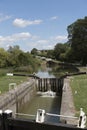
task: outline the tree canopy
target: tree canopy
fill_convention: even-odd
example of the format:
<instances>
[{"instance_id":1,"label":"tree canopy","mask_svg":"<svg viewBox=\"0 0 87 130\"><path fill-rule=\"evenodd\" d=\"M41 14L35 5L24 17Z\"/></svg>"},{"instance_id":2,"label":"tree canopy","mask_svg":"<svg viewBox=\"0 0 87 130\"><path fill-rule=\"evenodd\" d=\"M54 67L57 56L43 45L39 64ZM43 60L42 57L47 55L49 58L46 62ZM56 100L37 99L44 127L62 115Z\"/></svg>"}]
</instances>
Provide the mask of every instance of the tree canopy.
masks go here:
<instances>
[{"instance_id":1,"label":"tree canopy","mask_svg":"<svg viewBox=\"0 0 87 130\"><path fill-rule=\"evenodd\" d=\"M54 55L55 59L60 60L64 60L64 57L66 56L64 56L67 49L67 44L65 43L66 44L61 43L57 43L54 48Z\"/></svg>"},{"instance_id":2,"label":"tree canopy","mask_svg":"<svg viewBox=\"0 0 87 130\"><path fill-rule=\"evenodd\" d=\"M70 52L72 55L72 59L74 59L74 61L80 62L82 64L87 64L87 17L83 18L85 19L79 19L75 22L73 24L69 25L67 29L68 31L69 45L70 43L71 48L71 52Z\"/></svg>"},{"instance_id":3,"label":"tree canopy","mask_svg":"<svg viewBox=\"0 0 87 130\"><path fill-rule=\"evenodd\" d=\"M17 69L21 68L21 70L26 69L27 71L31 69L32 71L36 71L34 70L39 64L38 60L34 57L28 52L23 52L18 45L16 45L12 47L11 45L7 51L5 49L1 48L0 49L0 68L9 67L13 67L16 71L16 67Z\"/></svg>"}]
</instances>

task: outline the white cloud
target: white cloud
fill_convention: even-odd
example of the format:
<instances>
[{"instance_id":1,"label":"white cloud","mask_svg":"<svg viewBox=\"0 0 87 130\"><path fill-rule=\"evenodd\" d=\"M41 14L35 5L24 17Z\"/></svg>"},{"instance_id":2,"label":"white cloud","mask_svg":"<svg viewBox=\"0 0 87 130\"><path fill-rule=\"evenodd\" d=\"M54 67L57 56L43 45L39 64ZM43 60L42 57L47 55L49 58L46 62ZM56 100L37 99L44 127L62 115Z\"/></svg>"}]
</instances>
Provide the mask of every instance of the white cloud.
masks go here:
<instances>
[{"instance_id":1,"label":"white cloud","mask_svg":"<svg viewBox=\"0 0 87 130\"><path fill-rule=\"evenodd\" d=\"M47 49L53 49L56 44L60 42L61 43L66 42L67 40L67 36L63 35L60 35L48 38L49 39L42 39L38 36L31 35L29 32L23 32L21 33L17 33L12 35L6 36L0 36L0 47L2 47L6 48L10 45L18 44L21 48L22 46L22 49L27 51L28 49L28 51L34 49L32 48L37 48L38 50Z\"/></svg>"},{"instance_id":2,"label":"white cloud","mask_svg":"<svg viewBox=\"0 0 87 130\"><path fill-rule=\"evenodd\" d=\"M47 40L38 40L37 43L44 44L46 44L50 42Z\"/></svg>"},{"instance_id":3,"label":"white cloud","mask_svg":"<svg viewBox=\"0 0 87 130\"><path fill-rule=\"evenodd\" d=\"M26 20L17 18L13 21L13 25L17 27L23 28L29 26L30 25L34 25L42 23L42 20L32 20L34 21Z\"/></svg>"},{"instance_id":4,"label":"white cloud","mask_svg":"<svg viewBox=\"0 0 87 130\"><path fill-rule=\"evenodd\" d=\"M55 39L55 40L62 41L60 42L67 40L67 36L63 35L58 35L60 36L56 36Z\"/></svg>"},{"instance_id":5,"label":"white cloud","mask_svg":"<svg viewBox=\"0 0 87 130\"><path fill-rule=\"evenodd\" d=\"M42 49L40 50L45 49L50 49L50 40L49 40L41 39L43 40L39 40L36 42L38 49Z\"/></svg>"},{"instance_id":6,"label":"white cloud","mask_svg":"<svg viewBox=\"0 0 87 130\"><path fill-rule=\"evenodd\" d=\"M47 39L40 39L40 37L38 37L35 39L34 40L32 35L32 40L27 42L26 45L29 49L30 50L34 49L32 48L37 48L38 50L47 49L53 49L56 44L60 42L61 43L63 43L67 41L67 36L63 35L59 35L57 36L51 37Z\"/></svg>"},{"instance_id":7,"label":"white cloud","mask_svg":"<svg viewBox=\"0 0 87 130\"><path fill-rule=\"evenodd\" d=\"M30 42L31 41L27 42L26 46L27 44L28 48L30 48L31 51L33 48L37 48L39 50L46 49L50 49L49 43L50 45L49 40L43 39L38 39L34 41L34 39Z\"/></svg>"},{"instance_id":8,"label":"white cloud","mask_svg":"<svg viewBox=\"0 0 87 130\"><path fill-rule=\"evenodd\" d=\"M1 13L0 16L0 22L2 22L11 18L11 16L7 15L5 15Z\"/></svg>"},{"instance_id":9,"label":"white cloud","mask_svg":"<svg viewBox=\"0 0 87 130\"><path fill-rule=\"evenodd\" d=\"M18 40L16 41L21 40L26 40L27 38L31 38L32 37L30 33L28 32L21 32L23 33L18 33L11 36L11 38Z\"/></svg>"},{"instance_id":10,"label":"white cloud","mask_svg":"<svg viewBox=\"0 0 87 130\"><path fill-rule=\"evenodd\" d=\"M61 42L66 42L67 40L67 36L65 35L59 35L57 36L51 37L50 39L56 43Z\"/></svg>"},{"instance_id":11,"label":"white cloud","mask_svg":"<svg viewBox=\"0 0 87 130\"><path fill-rule=\"evenodd\" d=\"M23 32L21 33L17 33L10 36L7 36L3 37L5 36L0 36L0 43L5 43L3 44L7 43L11 43L22 40L25 40L32 37L30 33L28 32Z\"/></svg>"},{"instance_id":12,"label":"white cloud","mask_svg":"<svg viewBox=\"0 0 87 130\"><path fill-rule=\"evenodd\" d=\"M49 19L54 20L58 19L58 16L54 16Z\"/></svg>"}]
</instances>

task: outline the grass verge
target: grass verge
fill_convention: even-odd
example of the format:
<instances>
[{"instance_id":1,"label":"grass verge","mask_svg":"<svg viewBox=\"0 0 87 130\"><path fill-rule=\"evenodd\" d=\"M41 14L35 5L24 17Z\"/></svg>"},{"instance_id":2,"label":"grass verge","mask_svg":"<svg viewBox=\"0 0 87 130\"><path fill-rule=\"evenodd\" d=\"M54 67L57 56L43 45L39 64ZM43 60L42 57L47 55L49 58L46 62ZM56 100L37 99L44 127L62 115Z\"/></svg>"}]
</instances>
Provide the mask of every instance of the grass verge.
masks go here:
<instances>
[{"instance_id":1,"label":"grass verge","mask_svg":"<svg viewBox=\"0 0 87 130\"><path fill-rule=\"evenodd\" d=\"M3 93L8 91L9 89L9 83L16 83L17 85L25 81L27 81L27 77L21 76L0 76L0 92Z\"/></svg>"},{"instance_id":2,"label":"grass verge","mask_svg":"<svg viewBox=\"0 0 87 130\"><path fill-rule=\"evenodd\" d=\"M83 107L83 111L87 114L87 75L79 75L77 76L73 76L73 77L70 83L72 89L74 101L75 106L77 113L77 115L81 107L82 109Z\"/></svg>"}]
</instances>

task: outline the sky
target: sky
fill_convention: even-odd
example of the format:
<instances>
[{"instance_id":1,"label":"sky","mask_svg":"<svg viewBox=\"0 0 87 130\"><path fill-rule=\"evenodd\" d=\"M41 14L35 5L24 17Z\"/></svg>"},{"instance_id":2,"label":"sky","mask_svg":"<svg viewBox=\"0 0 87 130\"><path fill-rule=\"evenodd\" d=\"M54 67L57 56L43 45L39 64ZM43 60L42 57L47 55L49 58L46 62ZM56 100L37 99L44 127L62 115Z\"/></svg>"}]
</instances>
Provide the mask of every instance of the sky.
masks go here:
<instances>
[{"instance_id":1,"label":"sky","mask_svg":"<svg viewBox=\"0 0 87 130\"><path fill-rule=\"evenodd\" d=\"M67 27L78 19L83 19L86 15L87 17L87 0L0 0L0 48L3 48L7 50L9 47L10 46L19 45L22 50L26 52L26 51L30 51L29 52L34 48L39 49L37 50L50 49L54 49L55 45L58 43L64 43L68 41L68 36Z\"/></svg>"}]
</instances>

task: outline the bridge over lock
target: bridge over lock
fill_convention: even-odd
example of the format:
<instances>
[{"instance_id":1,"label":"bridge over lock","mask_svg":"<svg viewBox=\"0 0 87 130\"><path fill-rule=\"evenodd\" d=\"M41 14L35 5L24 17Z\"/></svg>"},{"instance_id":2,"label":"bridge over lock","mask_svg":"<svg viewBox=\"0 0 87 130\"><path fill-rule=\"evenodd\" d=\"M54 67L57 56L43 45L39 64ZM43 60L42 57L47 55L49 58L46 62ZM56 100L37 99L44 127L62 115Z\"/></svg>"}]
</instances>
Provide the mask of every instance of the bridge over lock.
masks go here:
<instances>
[{"instance_id":1,"label":"bridge over lock","mask_svg":"<svg viewBox=\"0 0 87 130\"><path fill-rule=\"evenodd\" d=\"M40 78L39 80L38 78L37 87L37 91L45 92L49 90L50 90L57 93L58 94L62 94L62 90L64 81L64 78Z\"/></svg>"}]
</instances>

